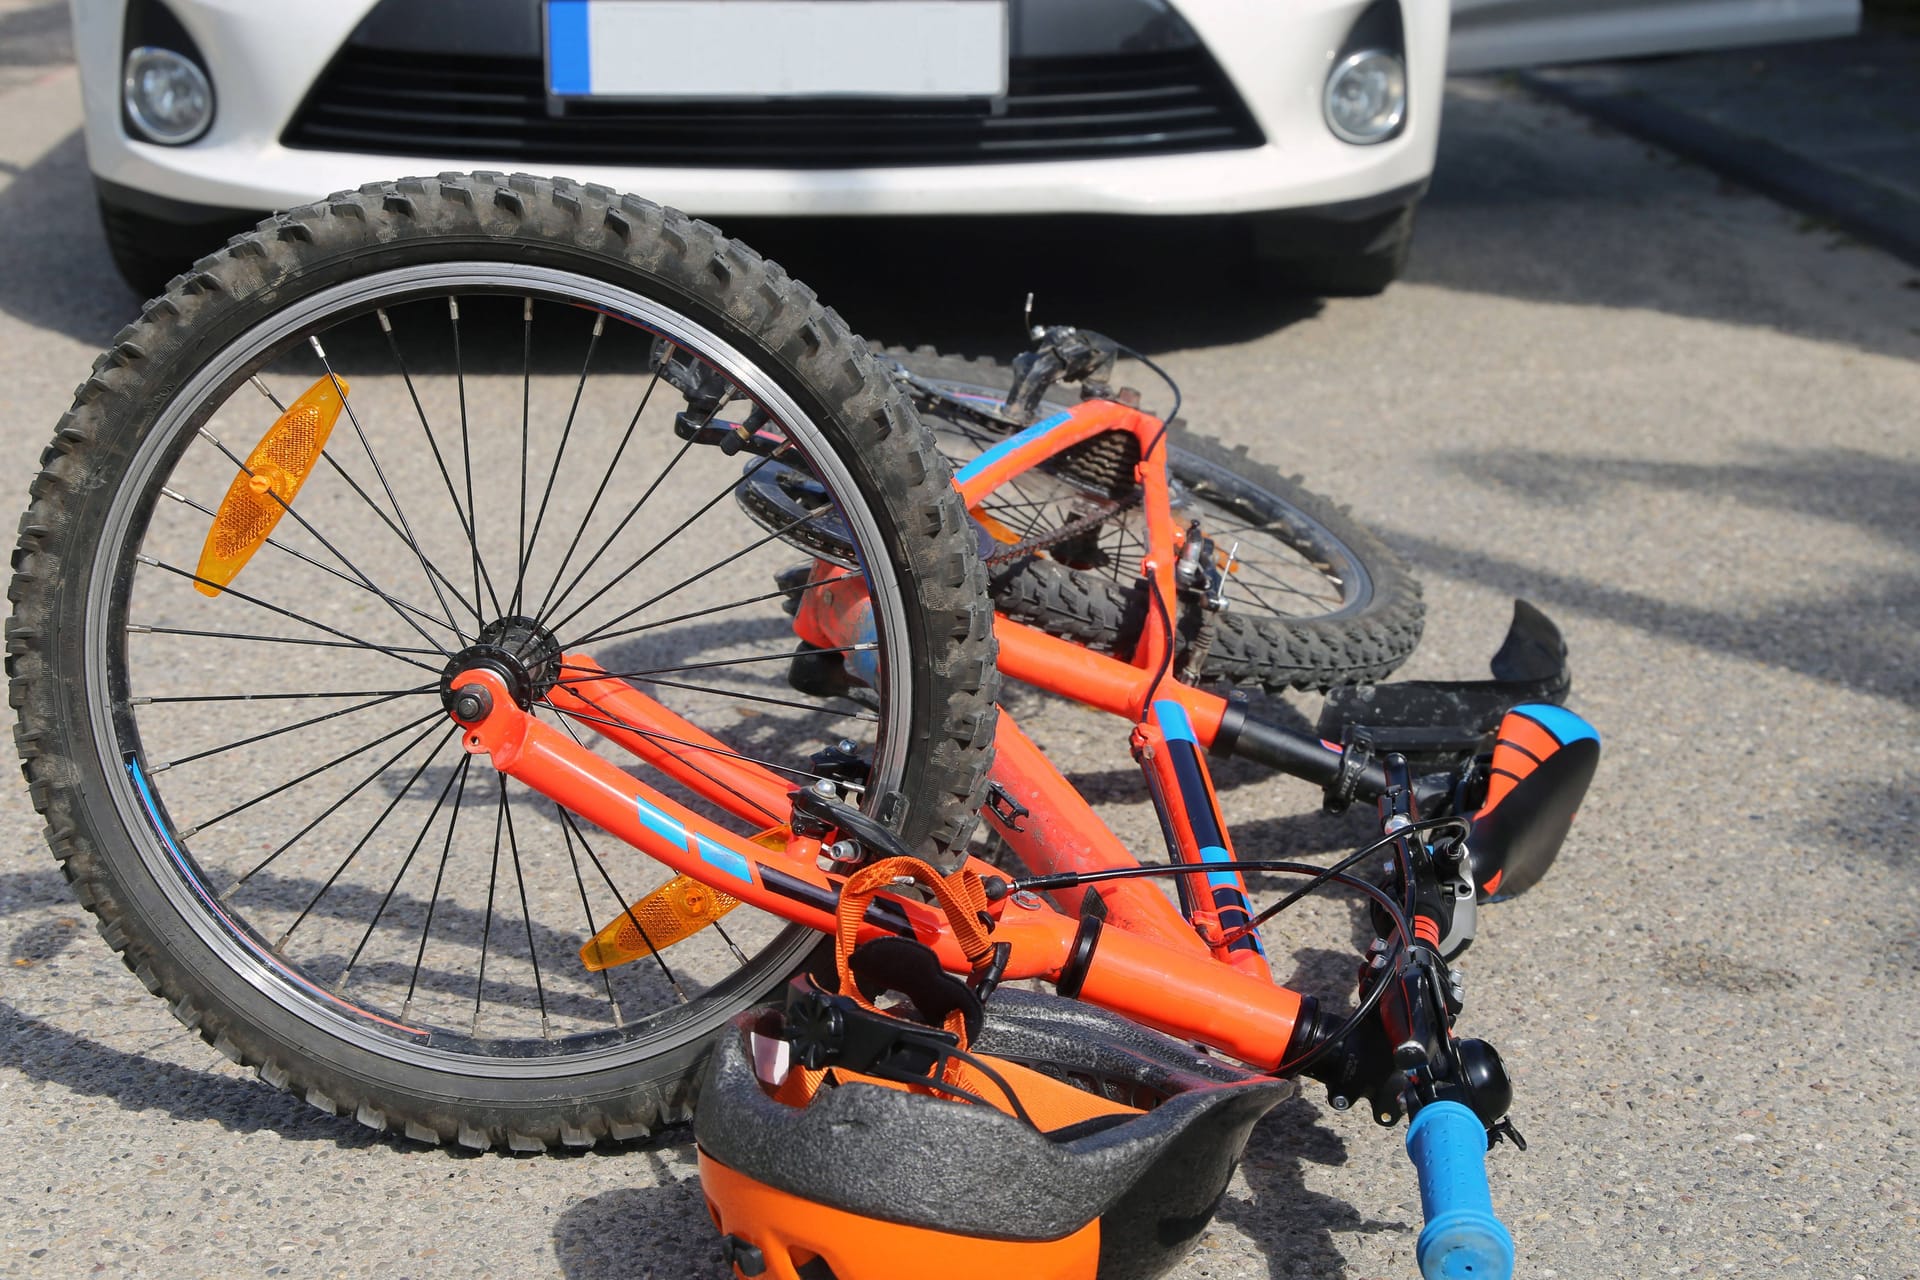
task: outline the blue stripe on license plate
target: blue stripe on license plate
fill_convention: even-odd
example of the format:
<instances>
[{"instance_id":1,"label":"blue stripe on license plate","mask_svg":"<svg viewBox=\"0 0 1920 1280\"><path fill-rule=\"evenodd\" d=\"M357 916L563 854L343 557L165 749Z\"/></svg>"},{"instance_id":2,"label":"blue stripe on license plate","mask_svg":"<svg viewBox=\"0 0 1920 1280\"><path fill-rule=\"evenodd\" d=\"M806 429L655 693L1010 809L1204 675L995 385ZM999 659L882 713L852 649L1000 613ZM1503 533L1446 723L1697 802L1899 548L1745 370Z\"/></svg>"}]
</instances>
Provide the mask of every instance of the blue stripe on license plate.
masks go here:
<instances>
[{"instance_id":1,"label":"blue stripe on license plate","mask_svg":"<svg viewBox=\"0 0 1920 1280\"><path fill-rule=\"evenodd\" d=\"M589 51L589 0L549 0L547 11L550 91L557 95L586 95L591 93L591 65Z\"/></svg>"}]
</instances>

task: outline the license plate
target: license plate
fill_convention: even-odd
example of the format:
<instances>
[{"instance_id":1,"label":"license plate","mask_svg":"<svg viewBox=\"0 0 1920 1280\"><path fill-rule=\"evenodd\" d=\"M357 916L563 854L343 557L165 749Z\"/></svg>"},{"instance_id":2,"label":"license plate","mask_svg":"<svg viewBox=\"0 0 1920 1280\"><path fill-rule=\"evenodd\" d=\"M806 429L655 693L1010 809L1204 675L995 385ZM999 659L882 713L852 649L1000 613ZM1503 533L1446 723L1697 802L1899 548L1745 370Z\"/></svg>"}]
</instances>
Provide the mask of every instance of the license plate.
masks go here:
<instances>
[{"instance_id":1,"label":"license plate","mask_svg":"<svg viewBox=\"0 0 1920 1280\"><path fill-rule=\"evenodd\" d=\"M546 0L548 89L558 98L697 99L864 97L951 99L1000 96L1007 90L1007 0Z\"/></svg>"}]
</instances>

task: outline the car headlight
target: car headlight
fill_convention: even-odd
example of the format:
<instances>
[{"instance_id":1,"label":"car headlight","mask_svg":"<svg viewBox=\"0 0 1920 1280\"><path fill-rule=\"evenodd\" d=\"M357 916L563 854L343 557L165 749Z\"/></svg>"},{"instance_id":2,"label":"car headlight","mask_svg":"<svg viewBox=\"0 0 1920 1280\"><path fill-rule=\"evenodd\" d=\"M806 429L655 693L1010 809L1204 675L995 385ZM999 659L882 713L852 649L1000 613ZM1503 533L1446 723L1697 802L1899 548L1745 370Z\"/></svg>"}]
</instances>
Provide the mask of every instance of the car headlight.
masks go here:
<instances>
[{"instance_id":1,"label":"car headlight","mask_svg":"<svg viewBox=\"0 0 1920 1280\"><path fill-rule=\"evenodd\" d=\"M1384 141L1398 132L1407 109L1407 80L1405 64L1399 56L1383 50L1371 49L1350 54L1337 64L1326 82L1324 112L1329 127L1336 136L1349 143L1363 145Z\"/></svg>"},{"instance_id":2,"label":"car headlight","mask_svg":"<svg viewBox=\"0 0 1920 1280\"><path fill-rule=\"evenodd\" d=\"M177 147L192 142L206 132L213 119L214 106L213 91L205 72L189 57L171 49L143 45L130 51L126 60L123 85L124 101L129 119L148 141Z\"/></svg>"}]
</instances>

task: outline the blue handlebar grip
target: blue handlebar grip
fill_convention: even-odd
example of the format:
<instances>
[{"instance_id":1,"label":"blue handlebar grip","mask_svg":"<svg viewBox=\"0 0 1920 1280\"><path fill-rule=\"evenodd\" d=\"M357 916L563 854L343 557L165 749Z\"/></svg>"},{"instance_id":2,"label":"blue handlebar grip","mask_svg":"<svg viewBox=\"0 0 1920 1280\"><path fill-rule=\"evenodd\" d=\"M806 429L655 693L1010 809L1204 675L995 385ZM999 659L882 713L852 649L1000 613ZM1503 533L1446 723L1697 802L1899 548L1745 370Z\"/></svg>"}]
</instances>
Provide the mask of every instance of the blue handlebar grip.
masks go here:
<instances>
[{"instance_id":1,"label":"blue handlebar grip","mask_svg":"<svg viewBox=\"0 0 1920 1280\"><path fill-rule=\"evenodd\" d=\"M1494 1214L1485 1171L1486 1128L1472 1110L1459 1102L1441 1101L1426 1105L1413 1117L1406 1139L1407 1151L1416 1168L1425 1224L1417 1243L1417 1258L1424 1280L1511 1280L1516 1254L1510 1234Z\"/></svg>"}]
</instances>

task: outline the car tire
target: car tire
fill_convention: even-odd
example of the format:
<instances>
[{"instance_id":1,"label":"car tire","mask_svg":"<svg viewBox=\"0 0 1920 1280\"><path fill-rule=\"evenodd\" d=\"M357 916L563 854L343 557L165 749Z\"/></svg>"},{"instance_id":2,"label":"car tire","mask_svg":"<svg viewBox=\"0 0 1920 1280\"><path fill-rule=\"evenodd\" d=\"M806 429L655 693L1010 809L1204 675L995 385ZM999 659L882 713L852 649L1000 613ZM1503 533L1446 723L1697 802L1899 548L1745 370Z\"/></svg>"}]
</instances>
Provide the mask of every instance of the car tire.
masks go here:
<instances>
[{"instance_id":1,"label":"car tire","mask_svg":"<svg viewBox=\"0 0 1920 1280\"><path fill-rule=\"evenodd\" d=\"M1414 206L1408 205L1383 218L1341 225L1322 236L1297 235L1297 224L1256 216L1253 222L1254 254L1265 278L1272 284L1289 292L1328 297L1359 297L1379 295L1403 273L1409 257L1414 225Z\"/></svg>"},{"instance_id":2,"label":"car tire","mask_svg":"<svg viewBox=\"0 0 1920 1280\"><path fill-rule=\"evenodd\" d=\"M143 299L163 295L170 281L201 257L219 248L231 235L250 228L257 219L224 223L179 223L152 216L100 195L97 201L109 252L122 279Z\"/></svg>"}]
</instances>

